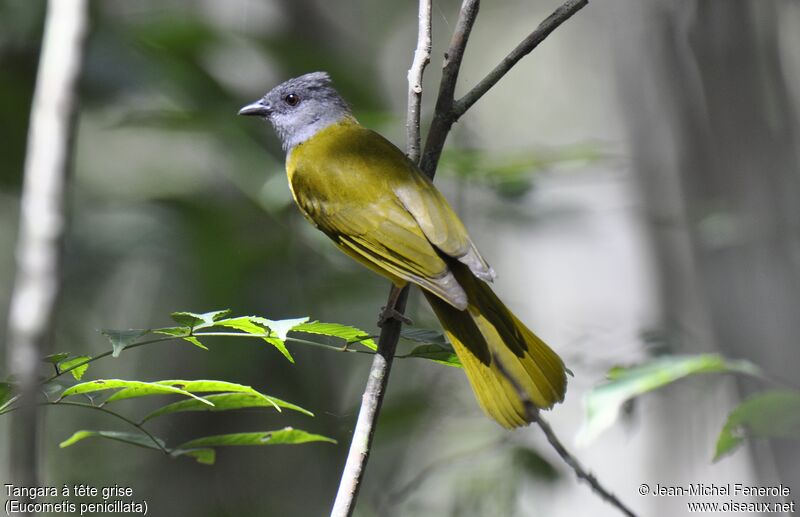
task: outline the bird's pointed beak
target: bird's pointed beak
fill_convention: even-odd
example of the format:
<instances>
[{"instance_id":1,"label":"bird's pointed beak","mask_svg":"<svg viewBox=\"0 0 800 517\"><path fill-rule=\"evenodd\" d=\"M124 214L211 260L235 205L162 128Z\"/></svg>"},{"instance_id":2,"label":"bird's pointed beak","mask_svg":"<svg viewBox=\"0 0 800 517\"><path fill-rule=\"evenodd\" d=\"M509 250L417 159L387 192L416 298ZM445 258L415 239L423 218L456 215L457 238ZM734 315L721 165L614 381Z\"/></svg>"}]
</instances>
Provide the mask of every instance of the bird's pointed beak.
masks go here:
<instances>
[{"instance_id":1,"label":"bird's pointed beak","mask_svg":"<svg viewBox=\"0 0 800 517\"><path fill-rule=\"evenodd\" d=\"M256 116L267 117L271 112L271 108L269 104L262 99L247 105L243 107L238 111L238 115L247 116Z\"/></svg>"}]
</instances>

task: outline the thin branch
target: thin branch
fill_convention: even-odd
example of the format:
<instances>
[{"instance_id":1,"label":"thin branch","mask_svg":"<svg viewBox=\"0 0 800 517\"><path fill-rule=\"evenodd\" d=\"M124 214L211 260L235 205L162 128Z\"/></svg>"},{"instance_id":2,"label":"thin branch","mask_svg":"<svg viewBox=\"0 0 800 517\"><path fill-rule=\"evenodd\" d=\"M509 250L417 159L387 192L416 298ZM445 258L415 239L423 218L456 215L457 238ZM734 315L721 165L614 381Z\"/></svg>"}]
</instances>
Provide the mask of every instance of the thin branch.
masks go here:
<instances>
[{"instance_id":1,"label":"thin branch","mask_svg":"<svg viewBox=\"0 0 800 517\"><path fill-rule=\"evenodd\" d=\"M379 338L377 352L374 356L345 465L331 513L331 517L350 517L353 513L369 455L376 425L386 388L402 325L400 318L391 318L384 322ZM408 75L409 90L408 94L407 131L407 155L413 162L418 162L420 155L420 114L422 94L422 81L424 70L430 59L431 37L431 0L419 0L417 45ZM399 290L392 284L387 300L386 310L395 310L400 316L404 313L409 291L408 285Z\"/></svg>"},{"instance_id":2,"label":"thin branch","mask_svg":"<svg viewBox=\"0 0 800 517\"><path fill-rule=\"evenodd\" d=\"M448 50L445 55L441 80L434 115L426 141L424 153L419 167L430 177L434 176L443 147L450 129L455 121L452 113L455 89L465 49L479 9L480 0L463 0L459 15Z\"/></svg>"},{"instance_id":3,"label":"thin branch","mask_svg":"<svg viewBox=\"0 0 800 517\"><path fill-rule=\"evenodd\" d=\"M274 335L265 333L263 334L239 332L197 332L179 336L165 336L127 345L123 349L127 350L150 344L180 339L187 337L241 337L262 339L266 337L274 337ZM376 352L369 350L352 349L346 347L354 343L349 343L344 347L340 347L298 338L288 337L283 341L317 347L336 352L359 353L372 355ZM94 356L90 357L85 360L58 371L50 377L41 381L40 384L46 384L77 368L86 365L113 354L113 350L109 350Z\"/></svg>"},{"instance_id":4,"label":"thin branch","mask_svg":"<svg viewBox=\"0 0 800 517\"><path fill-rule=\"evenodd\" d=\"M407 130L407 155L413 162L418 163L421 153L420 120L422 92L423 91L422 82L425 68L430 61L432 44L431 27L431 0L423 0L419 2L418 25L418 40L411 67L408 72L408 109L406 126Z\"/></svg>"},{"instance_id":5,"label":"thin branch","mask_svg":"<svg viewBox=\"0 0 800 517\"><path fill-rule=\"evenodd\" d=\"M62 370L41 382L40 384L46 384L71 371L82 366L86 365L105 357L109 356L113 354L113 350L110 350L91 357L83 361L75 364ZM163 342L175 339L180 339L182 336L167 336L160 338L156 338L125 346L124 350L126 350L154 343Z\"/></svg>"},{"instance_id":6,"label":"thin branch","mask_svg":"<svg viewBox=\"0 0 800 517\"><path fill-rule=\"evenodd\" d=\"M65 188L70 160L77 100L77 82L82 67L87 20L86 0L61 1L51 0L48 4L42 50L33 100L21 200L20 227L16 253L16 271L8 321L8 365L19 381L23 407L15 423L18 434L14 442L12 468L16 483L32 486L38 485L36 478L38 426L36 406L33 402L37 389L39 358L51 331L55 303L60 285L61 243L64 231Z\"/></svg>"},{"instance_id":7,"label":"thin branch","mask_svg":"<svg viewBox=\"0 0 800 517\"><path fill-rule=\"evenodd\" d=\"M66 406L81 407L96 410L113 416L121 420L134 427L144 434L163 452L168 455L172 452L167 448L152 434L140 424L116 412L101 406L95 406L97 405L68 401L60 401L58 402L50 402L42 403L42 405L57 406Z\"/></svg>"},{"instance_id":8,"label":"thin branch","mask_svg":"<svg viewBox=\"0 0 800 517\"><path fill-rule=\"evenodd\" d=\"M363 396L356 425L335 501L331 513L331 517L350 517L353 513L371 448L375 427L385 393L393 358L399 338L402 322L397 319L389 319L383 325L378 344L378 350L374 357ZM393 286L387 303L397 300L394 307L401 315L404 311L409 291L408 285L397 294L397 288Z\"/></svg>"},{"instance_id":9,"label":"thin branch","mask_svg":"<svg viewBox=\"0 0 800 517\"><path fill-rule=\"evenodd\" d=\"M490 89L520 60L535 48L560 25L579 10L588 4L588 0L568 0L543 21L540 25L513 50L482 80L461 99L454 101L454 93L461 61L466 44L479 7L479 0L464 0L458 22L448 51L445 56L445 61L435 113L428 136L421 164L422 170L432 178L437 167L446 139L453 124Z\"/></svg>"},{"instance_id":10,"label":"thin branch","mask_svg":"<svg viewBox=\"0 0 800 517\"><path fill-rule=\"evenodd\" d=\"M41 402L36 405L41 406L69 406L86 408L96 410L113 416L136 428L150 439L160 450L166 454L170 454L170 450L166 448L159 442L157 438L144 428L141 424L129 419L125 416L101 406L95 406L97 405L70 401L56 401L52 402ZM0 416L21 409L21 405L0 411Z\"/></svg>"},{"instance_id":11,"label":"thin branch","mask_svg":"<svg viewBox=\"0 0 800 517\"><path fill-rule=\"evenodd\" d=\"M562 459L575 473L578 478L583 480L590 485L591 489L607 502L615 507L628 517L636 517L635 513L622 503L615 495L604 488L592 473L587 471L565 447L547 422L541 415L539 410L530 399L528 393L505 367L497 354L493 354L492 357L500 372L506 379L517 393L522 402L525 413L525 419L529 422L537 424L545 435L549 443Z\"/></svg>"},{"instance_id":12,"label":"thin branch","mask_svg":"<svg viewBox=\"0 0 800 517\"><path fill-rule=\"evenodd\" d=\"M489 90L519 61L534 49L560 25L588 4L588 0L568 0L543 21L539 26L516 47L483 79L465 95L453 104L452 113L455 121L462 115Z\"/></svg>"}]
</instances>

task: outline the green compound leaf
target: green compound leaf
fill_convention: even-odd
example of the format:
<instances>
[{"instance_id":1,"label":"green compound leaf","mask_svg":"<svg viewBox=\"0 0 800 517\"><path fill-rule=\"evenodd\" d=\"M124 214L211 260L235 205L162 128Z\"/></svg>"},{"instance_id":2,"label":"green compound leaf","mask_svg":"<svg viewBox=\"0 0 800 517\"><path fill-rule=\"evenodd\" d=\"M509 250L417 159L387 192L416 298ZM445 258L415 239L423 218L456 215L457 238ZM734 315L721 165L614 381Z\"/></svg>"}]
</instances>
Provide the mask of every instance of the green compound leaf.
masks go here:
<instances>
[{"instance_id":1,"label":"green compound leaf","mask_svg":"<svg viewBox=\"0 0 800 517\"><path fill-rule=\"evenodd\" d=\"M401 337L405 339L425 344L429 344L440 345L449 347L450 346L442 332L436 330L428 329L409 328L405 327L401 330Z\"/></svg>"},{"instance_id":2,"label":"green compound leaf","mask_svg":"<svg viewBox=\"0 0 800 517\"><path fill-rule=\"evenodd\" d=\"M209 405L213 405L213 403L182 389L167 385L137 381L131 381L115 379L107 379L105 380L95 380L75 385L65 390L61 395L59 400L69 396L94 392L111 389L117 389L121 388L135 391L137 395L128 395L127 399L131 396L141 396L165 394L178 394L190 397Z\"/></svg>"},{"instance_id":3,"label":"green compound leaf","mask_svg":"<svg viewBox=\"0 0 800 517\"><path fill-rule=\"evenodd\" d=\"M104 329L100 332L108 338L112 346L112 356L116 358L127 347L135 342L141 337L149 333L150 329L134 329L122 330Z\"/></svg>"},{"instance_id":4,"label":"green compound leaf","mask_svg":"<svg viewBox=\"0 0 800 517\"><path fill-rule=\"evenodd\" d=\"M719 435L713 460L715 462L736 450L746 438L792 438L797 439L800 435L800 392L791 390L773 390L758 394L744 401L731 412Z\"/></svg>"},{"instance_id":5,"label":"green compound leaf","mask_svg":"<svg viewBox=\"0 0 800 517\"><path fill-rule=\"evenodd\" d=\"M245 332L249 334L259 335L264 334L269 334L270 330L264 326L263 326L252 321L255 316L243 316L245 317L228 318L216 321L214 326L219 326L231 328Z\"/></svg>"},{"instance_id":6,"label":"green compound leaf","mask_svg":"<svg viewBox=\"0 0 800 517\"><path fill-rule=\"evenodd\" d=\"M204 350L208 350L208 348L204 345L194 336L184 336L183 339L188 342Z\"/></svg>"},{"instance_id":7,"label":"green compound leaf","mask_svg":"<svg viewBox=\"0 0 800 517\"><path fill-rule=\"evenodd\" d=\"M578 442L584 444L588 443L617 420L622 407L628 400L662 387L689 376L705 373L741 373L756 376L760 375L760 369L751 362L743 361L729 360L717 354L703 354L699 355L688 355L662 356L634 366L612 368L608 373L609 381L593 389L584 397L585 417L577 438Z\"/></svg>"},{"instance_id":8,"label":"green compound leaf","mask_svg":"<svg viewBox=\"0 0 800 517\"><path fill-rule=\"evenodd\" d=\"M295 326L289 330L292 332L299 332L311 334L322 335L343 339L348 345L353 344L360 344L373 351L377 350L377 345L368 333L355 327L336 323L325 323L324 322L305 322Z\"/></svg>"},{"instance_id":9,"label":"green compound leaf","mask_svg":"<svg viewBox=\"0 0 800 517\"><path fill-rule=\"evenodd\" d=\"M215 321L222 319L230 314L230 309L225 309L203 313L184 312L184 311L171 313L172 319L181 325L194 329L203 328L213 326Z\"/></svg>"},{"instance_id":10,"label":"green compound leaf","mask_svg":"<svg viewBox=\"0 0 800 517\"><path fill-rule=\"evenodd\" d=\"M260 393L249 386L224 381L208 380L164 380L146 383L151 386L155 385L180 390L188 394L215 392L228 392L247 393L260 398L265 402L273 406L279 411L281 410L277 404L273 404L269 397ZM114 401L158 394L146 391L139 386L134 386L120 390L105 401L106 403ZM205 398L198 398L195 402L205 405L209 405L209 399Z\"/></svg>"},{"instance_id":11,"label":"green compound leaf","mask_svg":"<svg viewBox=\"0 0 800 517\"><path fill-rule=\"evenodd\" d=\"M192 440L180 445L178 449L185 449L222 446L251 446L297 444L313 442L319 442L338 443L331 438L288 427L281 430L262 432L237 433L209 436Z\"/></svg>"},{"instance_id":12,"label":"green compound leaf","mask_svg":"<svg viewBox=\"0 0 800 517\"><path fill-rule=\"evenodd\" d=\"M68 370L76 380L80 380L87 370L89 366L88 362L91 358L88 356L77 356L58 363L57 367L61 373Z\"/></svg>"},{"instance_id":13,"label":"green compound leaf","mask_svg":"<svg viewBox=\"0 0 800 517\"><path fill-rule=\"evenodd\" d=\"M267 326L282 342L286 339L288 332L294 328L309 321L309 317L280 320L271 320L259 317L251 317L251 321Z\"/></svg>"},{"instance_id":14,"label":"green compound leaf","mask_svg":"<svg viewBox=\"0 0 800 517\"><path fill-rule=\"evenodd\" d=\"M172 457L185 456L189 456L194 458L198 463L206 465L212 465L215 463L216 453L214 449L210 448L199 448L195 449L176 449L169 452Z\"/></svg>"},{"instance_id":15,"label":"green compound leaf","mask_svg":"<svg viewBox=\"0 0 800 517\"><path fill-rule=\"evenodd\" d=\"M98 437L122 442L150 449L161 450L147 435L135 433L108 431L81 430L76 432L71 436L59 444L59 448L64 448L72 445L87 438ZM165 447L164 441L157 438L156 439L161 445L161 447Z\"/></svg>"},{"instance_id":16,"label":"green compound leaf","mask_svg":"<svg viewBox=\"0 0 800 517\"><path fill-rule=\"evenodd\" d=\"M166 327L162 328L154 329L151 331L154 333L167 335L180 338L204 350L208 350L208 348L201 343L198 338L190 334L193 330L188 327Z\"/></svg>"},{"instance_id":17,"label":"green compound leaf","mask_svg":"<svg viewBox=\"0 0 800 517\"><path fill-rule=\"evenodd\" d=\"M269 329L274 336L263 338L269 343L276 347L291 363L295 362L285 345L285 341L288 333L292 328L308 321L309 317L281 320L271 320L262 317L248 316L249 320L254 324L261 325Z\"/></svg>"},{"instance_id":18,"label":"green compound leaf","mask_svg":"<svg viewBox=\"0 0 800 517\"><path fill-rule=\"evenodd\" d=\"M65 352L57 353L48 355L42 358L42 361L53 364L57 364L63 360L70 356L70 354Z\"/></svg>"},{"instance_id":19,"label":"green compound leaf","mask_svg":"<svg viewBox=\"0 0 800 517\"><path fill-rule=\"evenodd\" d=\"M282 336L270 324L281 330L280 322L276 322L261 317L253 316L246 316L242 317L229 318L216 321L213 325L231 328L242 331L246 333L260 337L265 341L278 349L290 362L294 363L294 360L285 345L285 332ZM284 320L292 322L299 320Z\"/></svg>"},{"instance_id":20,"label":"green compound leaf","mask_svg":"<svg viewBox=\"0 0 800 517\"><path fill-rule=\"evenodd\" d=\"M142 422L161 416L174 413L192 411L223 411L247 408L266 407L272 407L276 406L300 412L309 416L315 416L311 412L301 407L274 397L244 393L225 393L221 394L209 395L203 398L213 403L213 407L192 399L179 401L162 407L143 417Z\"/></svg>"},{"instance_id":21,"label":"green compound leaf","mask_svg":"<svg viewBox=\"0 0 800 517\"><path fill-rule=\"evenodd\" d=\"M411 357L428 359L441 364L461 368L462 364L452 348L448 345L427 344L425 345L420 345L416 347L404 357Z\"/></svg>"},{"instance_id":22,"label":"green compound leaf","mask_svg":"<svg viewBox=\"0 0 800 517\"><path fill-rule=\"evenodd\" d=\"M4 382L0 382L0 411L6 408L12 402L17 398L14 395L14 386L10 383Z\"/></svg>"}]
</instances>

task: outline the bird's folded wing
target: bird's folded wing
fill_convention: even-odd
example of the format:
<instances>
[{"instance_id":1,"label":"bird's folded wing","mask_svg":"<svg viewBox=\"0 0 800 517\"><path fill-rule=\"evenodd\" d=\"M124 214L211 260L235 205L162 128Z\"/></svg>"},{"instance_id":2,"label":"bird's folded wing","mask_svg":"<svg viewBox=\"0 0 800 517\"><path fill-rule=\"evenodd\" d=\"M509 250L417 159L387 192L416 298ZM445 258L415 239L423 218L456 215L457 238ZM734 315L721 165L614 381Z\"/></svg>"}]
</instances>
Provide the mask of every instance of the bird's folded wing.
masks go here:
<instances>
[{"instance_id":1,"label":"bird's folded wing","mask_svg":"<svg viewBox=\"0 0 800 517\"><path fill-rule=\"evenodd\" d=\"M466 308L466 295L456 280L444 260L440 257L411 214L394 197L384 196L368 204L316 203L312 206L300 206L317 226L352 256L380 271L384 271L390 275L415 283L437 295L449 303L461 309Z\"/></svg>"}]
</instances>

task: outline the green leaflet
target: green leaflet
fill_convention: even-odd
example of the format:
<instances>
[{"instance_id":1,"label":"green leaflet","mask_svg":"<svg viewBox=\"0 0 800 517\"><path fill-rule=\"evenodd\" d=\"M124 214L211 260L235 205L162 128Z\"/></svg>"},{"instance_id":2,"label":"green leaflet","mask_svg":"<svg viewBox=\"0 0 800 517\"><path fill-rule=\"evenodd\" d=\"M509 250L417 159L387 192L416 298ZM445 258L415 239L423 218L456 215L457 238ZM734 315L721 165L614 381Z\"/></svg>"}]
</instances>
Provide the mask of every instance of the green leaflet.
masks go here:
<instances>
[{"instance_id":1,"label":"green leaflet","mask_svg":"<svg viewBox=\"0 0 800 517\"><path fill-rule=\"evenodd\" d=\"M60 372L68 370L76 380L80 380L87 370L89 366L88 362L91 358L88 356L77 356L58 363L57 366Z\"/></svg>"},{"instance_id":2,"label":"green leaflet","mask_svg":"<svg viewBox=\"0 0 800 517\"><path fill-rule=\"evenodd\" d=\"M174 312L169 316L180 325L188 327L194 330L200 328L213 326L216 321L226 317L231 312L228 308L224 310L218 310L200 314L201 313L185 312Z\"/></svg>"},{"instance_id":3,"label":"green leaflet","mask_svg":"<svg viewBox=\"0 0 800 517\"><path fill-rule=\"evenodd\" d=\"M95 380L75 385L65 390L61 395L61 399L69 396L94 392L103 390L124 388L137 391L137 396L163 394L178 394L193 398L210 405L214 404L187 391L172 386L138 381L131 381L115 379L108 379L106 380Z\"/></svg>"},{"instance_id":4,"label":"green leaflet","mask_svg":"<svg viewBox=\"0 0 800 517\"><path fill-rule=\"evenodd\" d=\"M403 327L401 331L401 337L405 339L425 344L430 344L448 346L450 346L442 332L430 329L413 328Z\"/></svg>"},{"instance_id":5,"label":"green leaflet","mask_svg":"<svg viewBox=\"0 0 800 517\"><path fill-rule=\"evenodd\" d=\"M314 321L316 322L305 322L295 326L289 331L329 336L342 339L348 344L358 343L373 351L377 350L377 345L368 333L358 328L336 323L327 323Z\"/></svg>"},{"instance_id":6,"label":"green leaflet","mask_svg":"<svg viewBox=\"0 0 800 517\"><path fill-rule=\"evenodd\" d=\"M454 351L449 345L425 344L427 345L420 345L411 350L407 355L402 357L411 357L428 359L444 365L456 367L462 367L461 363Z\"/></svg>"},{"instance_id":7,"label":"green leaflet","mask_svg":"<svg viewBox=\"0 0 800 517\"><path fill-rule=\"evenodd\" d=\"M139 433L135 433L108 431L81 430L76 432L58 445L61 449L72 445L87 438L98 437L122 442L138 446L158 450L162 450L147 435ZM165 446L163 440L155 439L160 443L162 448Z\"/></svg>"},{"instance_id":8,"label":"green leaflet","mask_svg":"<svg viewBox=\"0 0 800 517\"><path fill-rule=\"evenodd\" d=\"M213 407L192 399L179 401L162 407L143 417L142 422L168 414L191 411L225 411L245 408L266 407L272 407L276 406L294 410L310 416L315 416L311 412L303 408L277 398L259 394L243 393L224 393L220 394L210 395L203 398L213 403Z\"/></svg>"},{"instance_id":9,"label":"green leaflet","mask_svg":"<svg viewBox=\"0 0 800 517\"><path fill-rule=\"evenodd\" d=\"M104 329L100 332L108 338L112 346L112 356L116 358L127 347L135 342L139 338L149 333L150 329L134 329L122 330Z\"/></svg>"},{"instance_id":10,"label":"green leaflet","mask_svg":"<svg viewBox=\"0 0 800 517\"><path fill-rule=\"evenodd\" d=\"M800 392L791 390L773 390L760 393L747 399L732 410L718 437L713 461L717 461L726 455L735 451L746 438L800 438Z\"/></svg>"},{"instance_id":11,"label":"green leaflet","mask_svg":"<svg viewBox=\"0 0 800 517\"><path fill-rule=\"evenodd\" d=\"M249 386L224 381L208 380L163 380L146 384L164 386L180 390L190 394L196 393L215 392L231 392L248 393L261 398L267 403L271 403L270 399ZM119 391L107 399L106 403L114 401L156 394L161 393L150 392L138 386L132 386ZM208 398L198 398L196 402L206 405L210 402ZM279 411L280 407L275 404L271 404Z\"/></svg>"},{"instance_id":12,"label":"green leaflet","mask_svg":"<svg viewBox=\"0 0 800 517\"><path fill-rule=\"evenodd\" d=\"M271 445L298 444L312 442L319 442L338 443L334 440L327 437L292 428L288 427L280 430L261 432L235 433L209 436L195 439L181 444L178 448L187 449L203 447L256 445Z\"/></svg>"},{"instance_id":13,"label":"green leaflet","mask_svg":"<svg viewBox=\"0 0 800 517\"><path fill-rule=\"evenodd\" d=\"M661 356L635 366L612 368L608 373L609 381L590 391L584 398L585 417L577 438L578 442L585 444L591 441L601 432L612 425L617 419L623 404L630 399L662 387L688 376L704 373L742 373L752 375L761 375L758 367L747 361L729 360L717 354Z\"/></svg>"},{"instance_id":14,"label":"green leaflet","mask_svg":"<svg viewBox=\"0 0 800 517\"><path fill-rule=\"evenodd\" d=\"M68 357L71 354L64 352L58 353L48 355L42 358L42 361L54 364L57 364Z\"/></svg>"}]
</instances>

